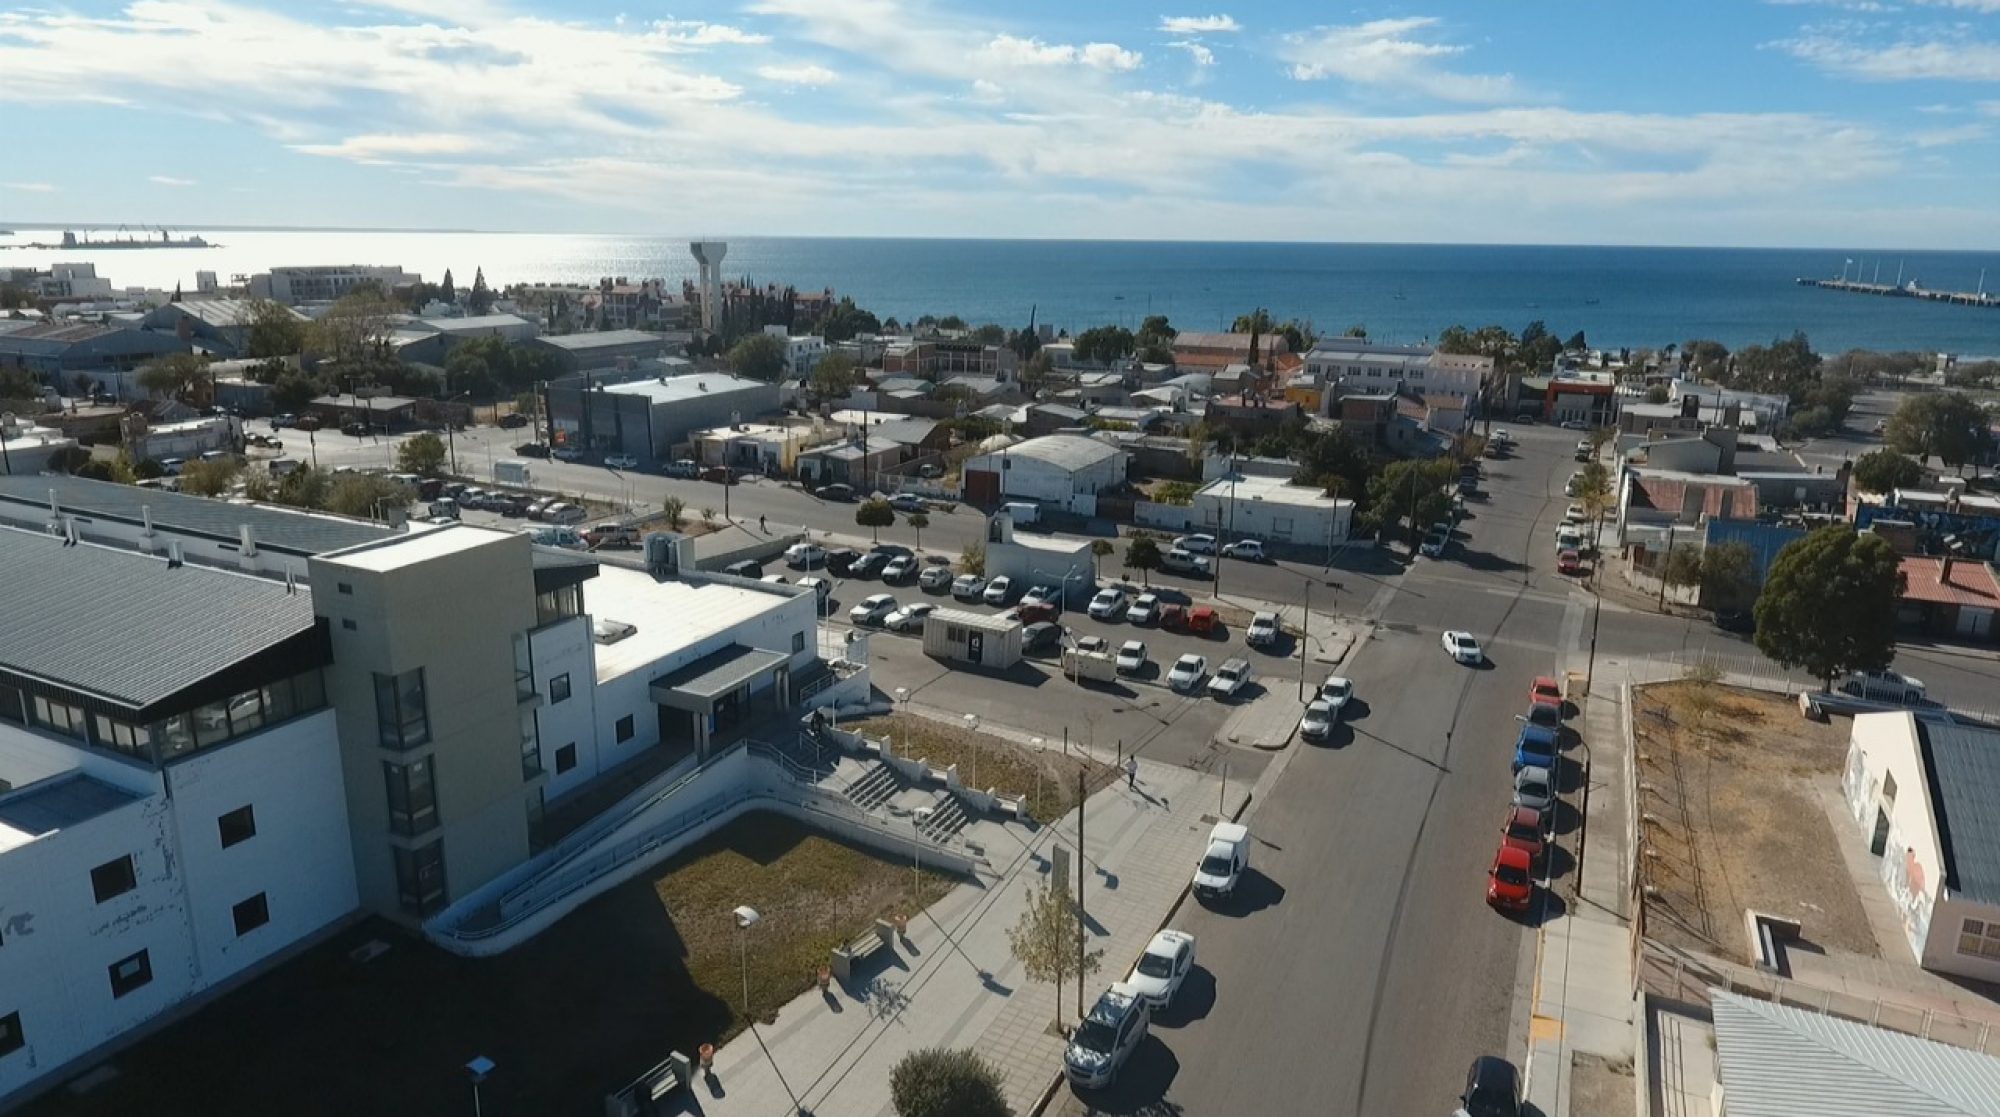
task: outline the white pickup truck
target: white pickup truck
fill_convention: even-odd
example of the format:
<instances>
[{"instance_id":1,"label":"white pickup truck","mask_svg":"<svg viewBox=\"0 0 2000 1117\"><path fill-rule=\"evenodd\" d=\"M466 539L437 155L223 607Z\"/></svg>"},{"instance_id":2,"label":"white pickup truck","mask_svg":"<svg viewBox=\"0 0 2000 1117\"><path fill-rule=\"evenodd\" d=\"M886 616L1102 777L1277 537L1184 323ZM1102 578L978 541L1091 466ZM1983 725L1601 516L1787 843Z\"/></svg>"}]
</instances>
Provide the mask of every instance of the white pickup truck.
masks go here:
<instances>
[{"instance_id":1,"label":"white pickup truck","mask_svg":"<svg viewBox=\"0 0 2000 1117\"><path fill-rule=\"evenodd\" d=\"M1208 845L1193 877L1192 887L1197 899L1212 902L1230 897L1250 865L1250 838L1247 827L1236 823L1220 822L1213 827Z\"/></svg>"}]
</instances>

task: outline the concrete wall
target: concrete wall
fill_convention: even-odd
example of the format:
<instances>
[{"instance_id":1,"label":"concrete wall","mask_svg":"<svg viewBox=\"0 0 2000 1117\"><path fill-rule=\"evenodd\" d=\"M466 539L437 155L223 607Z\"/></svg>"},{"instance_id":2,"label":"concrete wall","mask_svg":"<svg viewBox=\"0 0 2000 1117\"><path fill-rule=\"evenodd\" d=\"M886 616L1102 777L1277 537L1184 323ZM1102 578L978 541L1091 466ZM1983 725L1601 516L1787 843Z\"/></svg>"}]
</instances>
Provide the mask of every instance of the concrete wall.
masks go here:
<instances>
[{"instance_id":1,"label":"concrete wall","mask_svg":"<svg viewBox=\"0 0 2000 1117\"><path fill-rule=\"evenodd\" d=\"M578 787L601 772L596 702L595 669L590 617L578 616L548 625L529 634L536 689L544 701L533 712L537 727L541 764L548 776L543 793L552 800ZM567 771L558 771L558 753L564 746L574 744L575 765ZM560 703L552 699L552 682L563 675L568 677L569 697Z\"/></svg>"}]
</instances>

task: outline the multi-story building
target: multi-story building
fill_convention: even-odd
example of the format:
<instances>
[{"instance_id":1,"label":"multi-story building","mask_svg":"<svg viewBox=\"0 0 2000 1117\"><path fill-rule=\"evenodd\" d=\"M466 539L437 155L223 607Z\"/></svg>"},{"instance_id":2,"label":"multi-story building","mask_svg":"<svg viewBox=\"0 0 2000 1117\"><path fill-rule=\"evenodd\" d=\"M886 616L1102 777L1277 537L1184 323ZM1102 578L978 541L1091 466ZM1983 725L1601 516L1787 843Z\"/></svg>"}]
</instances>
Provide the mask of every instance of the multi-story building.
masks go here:
<instances>
[{"instance_id":1,"label":"multi-story building","mask_svg":"<svg viewBox=\"0 0 2000 1117\"><path fill-rule=\"evenodd\" d=\"M1378 345L1359 339L1342 338L1325 340L1305 355L1303 376L1321 388L1321 415L1340 415L1339 399L1346 395L1375 395L1388 392L1423 400L1430 410L1432 430L1457 431L1475 408L1495 367L1490 357L1441 352L1429 346Z\"/></svg>"},{"instance_id":2,"label":"multi-story building","mask_svg":"<svg viewBox=\"0 0 2000 1117\"><path fill-rule=\"evenodd\" d=\"M786 368L791 375L801 378L810 377L814 368L827 351L827 345L824 338L814 335L792 335L784 326L765 326L764 332L783 342L786 348Z\"/></svg>"},{"instance_id":3,"label":"multi-story building","mask_svg":"<svg viewBox=\"0 0 2000 1117\"><path fill-rule=\"evenodd\" d=\"M110 298L115 294L110 280L97 276L93 263L55 263L45 270L32 268L0 268L0 284L25 288L38 299L53 301L77 299Z\"/></svg>"},{"instance_id":4,"label":"multi-story building","mask_svg":"<svg viewBox=\"0 0 2000 1117\"><path fill-rule=\"evenodd\" d=\"M341 266L301 266L273 267L271 271L252 275L247 283L250 297L272 299L292 306L336 301L359 285L372 282L380 285L385 292L400 286L421 281L419 275L406 272L398 266L345 265Z\"/></svg>"},{"instance_id":5,"label":"multi-story building","mask_svg":"<svg viewBox=\"0 0 2000 1117\"><path fill-rule=\"evenodd\" d=\"M673 459L674 447L686 444L697 431L744 422L779 409L779 387L722 373L696 373L687 375L608 382L609 378L575 377L549 384L546 393L556 443L582 449L629 454L640 458L642 466Z\"/></svg>"}]
</instances>

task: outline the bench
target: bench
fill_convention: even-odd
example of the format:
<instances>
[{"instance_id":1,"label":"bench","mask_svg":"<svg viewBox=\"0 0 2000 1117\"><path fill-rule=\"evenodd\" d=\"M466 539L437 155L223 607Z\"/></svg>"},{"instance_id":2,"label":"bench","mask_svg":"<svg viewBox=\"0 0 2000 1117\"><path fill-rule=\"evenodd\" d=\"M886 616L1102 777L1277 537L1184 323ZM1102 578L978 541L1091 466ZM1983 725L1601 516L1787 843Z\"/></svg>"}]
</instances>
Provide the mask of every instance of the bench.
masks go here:
<instances>
[{"instance_id":1,"label":"bench","mask_svg":"<svg viewBox=\"0 0 2000 1117\"><path fill-rule=\"evenodd\" d=\"M856 963L864 962L878 952L888 949L895 936L895 927L886 919L877 919L873 927L849 942L834 948L831 953L830 969L833 976L844 983L850 981Z\"/></svg>"}]
</instances>

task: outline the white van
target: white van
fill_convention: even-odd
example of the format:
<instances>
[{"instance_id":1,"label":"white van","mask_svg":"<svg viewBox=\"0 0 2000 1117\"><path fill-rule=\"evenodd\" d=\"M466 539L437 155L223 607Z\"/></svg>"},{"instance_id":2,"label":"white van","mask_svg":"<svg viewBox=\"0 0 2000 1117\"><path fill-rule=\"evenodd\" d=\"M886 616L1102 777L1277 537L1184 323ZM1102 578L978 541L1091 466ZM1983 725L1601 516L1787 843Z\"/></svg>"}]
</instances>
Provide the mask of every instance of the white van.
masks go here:
<instances>
[{"instance_id":1,"label":"white van","mask_svg":"<svg viewBox=\"0 0 2000 1117\"><path fill-rule=\"evenodd\" d=\"M1249 832L1244 825L1220 821L1213 827L1207 848L1194 874L1192 888L1197 898L1206 901L1217 901L1230 897L1250 864Z\"/></svg>"}]
</instances>

